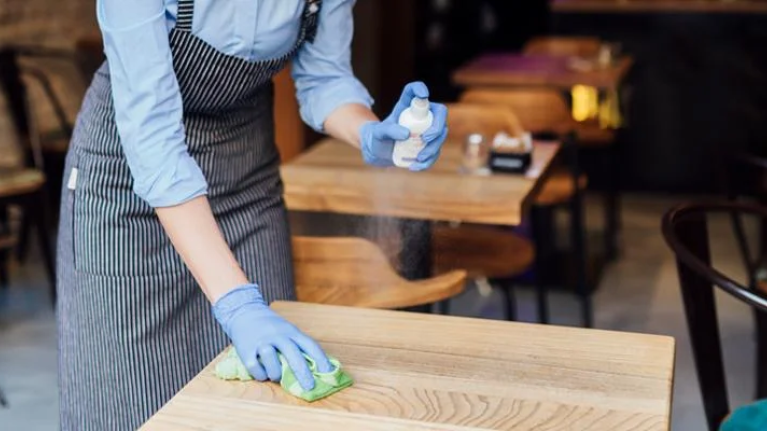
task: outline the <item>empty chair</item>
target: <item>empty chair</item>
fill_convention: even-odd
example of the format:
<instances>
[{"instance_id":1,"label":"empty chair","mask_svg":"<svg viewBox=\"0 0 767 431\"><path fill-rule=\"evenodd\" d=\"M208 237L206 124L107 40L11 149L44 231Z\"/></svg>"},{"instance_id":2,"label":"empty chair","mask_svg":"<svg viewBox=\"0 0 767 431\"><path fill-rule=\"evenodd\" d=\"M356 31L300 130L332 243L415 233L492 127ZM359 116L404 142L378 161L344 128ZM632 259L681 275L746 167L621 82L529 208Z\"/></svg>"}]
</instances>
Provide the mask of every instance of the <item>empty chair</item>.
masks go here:
<instances>
[{"instance_id":1,"label":"empty chair","mask_svg":"<svg viewBox=\"0 0 767 431\"><path fill-rule=\"evenodd\" d=\"M9 282L6 267L9 251L18 244L19 237L23 238L31 226L35 227L46 272L49 278L51 299L55 304L56 299L55 282L55 267L52 251L50 225L47 219L49 213L46 192L46 177L42 169L40 136L35 117L31 114L27 92L16 61L15 52L5 50L0 53L0 66L10 72L3 75L0 86L4 86L17 135L21 142L4 142L5 148L24 147L23 143L28 143L34 156L28 165L22 162L18 165L0 168L0 262L0 284L5 285ZM8 210L11 206L18 206L22 211L22 232L18 235L11 231L7 218ZM16 141L16 136L11 135L10 141Z\"/></svg>"},{"instance_id":2,"label":"empty chair","mask_svg":"<svg viewBox=\"0 0 767 431\"><path fill-rule=\"evenodd\" d=\"M754 286L744 286L712 267L707 226L707 216L711 214L731 215L736 218L745 215L755 216L763 221L767 219L767 208L750 204L729 202L706 204L685 204L672 209L663 216L662 231L666 242L675 255L684 308L703 400L704 409L710 431L717 430L730 411L726 385L721 342L717 317L715 296L713 286L721 289L737 299L754 308L756 317L757 353L757 396L764 396L767 357L764 353L767 337L767 293Z\"/></svg>"},{"instance_id":3,"label":"empty chair","mask_svg":"<svg viewBox=\"0 0 767 431\"><path fill-rule=\"evenodd\" d=\"M534 248L530 241L508 229L482 225L464 224L453 226L446 224L435 224L432 233L432 243L434 272L439 274L458 269L467 271L469 276L475 279L486 279L490 281L510 278L520 275L530 268L534 260ZM459 103L448 105L448 112L451 137L462 140L474 133L480 133L490 140L499 132L504 132L512 136L520 136L524 131L513 112L504 106L476 105ZM504 287L501 291L504 295L507 318L514 319L516 315L513 294L511 287ZM546 320L545 297L541 295L539 306L542 320Z\"/></svg>"},{"instance_id":4,"label":"empty chair","mask_svg":"<svg viewBox=\"0 0 767 431\"><path fill-rule=\"evenodd\" d=\"M293 241L293 259L298 300L304 302L372 308L394 309L407 308L436 303L450 298L462 292L465 288L466 272L461 270L455 270L432 278L415 281L407 281L395 272L386 256L377 245L363 238L349 237L306 237L294 236Z\"/></svg>"},{"instance_id":5,"label":"empty chair","mask_svg":"<svg viewBox=\"0 0 767 431\"><path fill-rule=\"evenodd\" d=\"M545 225L534 233L536 241L536 255L540 262L548 259L554 250L553 232L553 210L560 206L568 206L570 210L573 257L576 261L574 266L576 270L576 289L581 299L583 310L583 319L586 326L591 326L592 322L591 302L585 275L585 248L582 193L587 187L588 178L579 172L575 148L567 144L567 162L557 167L547 180L536 198L532 213L538 225ZM560 94L554 90L540 89L470 89L461 96L461 102L471 104L486 104L490 106L504 106L515 114L523 128L530 133L537 134L553 135L565 143L570 142L574 124ZM552 240L544 241L543 235Z\"/></svg>"},{"instance_id":6,"label":"empty chair","mask_svg":"<svg viewBox=\"0 0 767 431\"><path fill-rule=\"evenodd\" d=\"M463 93L460 100L471 103L503 104L511 108L517 115L523 127L532 132L551 132L561 135L568 132L574 132L579 146L599 147L604 156L603 161L605 169L610 175L603 195L605 228L604 243L605 254L609 258L613 258L617 255L620 220L618 165L616 161L617 148L614 144L615 131L603 128L589 122L581 123L574 121L560 92L552 89L470 89ZM575 191L569 173L563 168L553 174L544 187L536 202L541 205L555 205L568 201ZM586 190L589 178L584 174L579 176L578 182L580 190Z\"/></svg>"},{"instance_id":7,"label":"empty chair","mask_svg":"<svg viewBox=\"0 0 767 431\"><path fill-rule=\"evenodd\" d=\"M584 36L542 36L533 38L525 44L523 50L524 54L537 55L570 56L593 57L598 55L602 43L599 38Z\"/></svg>"}]
</instances>

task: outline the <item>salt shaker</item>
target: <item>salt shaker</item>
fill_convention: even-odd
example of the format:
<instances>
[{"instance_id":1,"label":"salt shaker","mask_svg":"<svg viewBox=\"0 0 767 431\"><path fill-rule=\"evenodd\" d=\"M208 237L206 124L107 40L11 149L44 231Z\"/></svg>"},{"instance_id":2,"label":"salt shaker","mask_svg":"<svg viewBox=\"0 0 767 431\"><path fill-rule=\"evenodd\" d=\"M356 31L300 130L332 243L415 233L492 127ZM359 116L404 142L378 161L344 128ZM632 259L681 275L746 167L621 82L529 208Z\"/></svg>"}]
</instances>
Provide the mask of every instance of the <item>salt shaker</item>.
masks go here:
<instances>
[{"instance_id":1,"label":"salt shaker","mask_svg":"<svg viewBox=\"0 0 767 431\"><path fill-rule=\"evenodd\" d=\"M487 141L483 135L478 133L473 133L468 136L465 142L462 167L463 172L478 174L483 173L487 168L487 163L489 150Z\"/></svg>"}]
</instances>

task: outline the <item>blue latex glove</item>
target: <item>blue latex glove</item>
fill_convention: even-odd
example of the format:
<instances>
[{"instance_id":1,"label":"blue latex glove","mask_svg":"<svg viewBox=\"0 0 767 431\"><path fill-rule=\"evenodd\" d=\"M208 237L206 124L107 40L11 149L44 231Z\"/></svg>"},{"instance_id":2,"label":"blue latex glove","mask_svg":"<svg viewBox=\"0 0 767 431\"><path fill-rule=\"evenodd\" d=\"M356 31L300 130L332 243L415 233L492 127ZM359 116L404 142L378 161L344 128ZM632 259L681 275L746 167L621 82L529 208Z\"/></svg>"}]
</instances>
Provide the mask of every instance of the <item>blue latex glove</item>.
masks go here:
<instances>
[{"instance_id":1,"label":"blue latex glove","mask_svg":"<svg viewBox=\"0 0 767 431\"><path fill-rule=\"evenodd\" d=\"M327 357L319 345L293 325L278 315L269 308L256 285L245 285L229 292L218 300L213 306L214 315L232 341L238 355L253 378L259 381L271 380L278 383L281 379L281 365L278 355L278 351L284 356L303 388L308 391L314 389L314 378L302 351L315 361L320 372L330 372L333 368Z\"/></svg>"},{"instance_id":2,"label":"blue latex glove","mask_svg":"<svg viewBox=\"0 0 767 431\"><path fill-rule=\"evenodd\" d=\"M394 166L392 156L395 141L406 140L410 135L409 130L398 124L399 115L409 107L413 97L429 98L429 90L423 82L412 82L405 87L401 96L390 115L381 122L367 122L360 127L361 147L364 161L369 165L385 167ZM433 124L422 136L425 146L420 152L416 161L409 168L413 171L420 171L430 168L437 160L448 132L447 125L447 107L437 103L430 103L430 109L434 118Z\"/></svg>"}]
</instances>

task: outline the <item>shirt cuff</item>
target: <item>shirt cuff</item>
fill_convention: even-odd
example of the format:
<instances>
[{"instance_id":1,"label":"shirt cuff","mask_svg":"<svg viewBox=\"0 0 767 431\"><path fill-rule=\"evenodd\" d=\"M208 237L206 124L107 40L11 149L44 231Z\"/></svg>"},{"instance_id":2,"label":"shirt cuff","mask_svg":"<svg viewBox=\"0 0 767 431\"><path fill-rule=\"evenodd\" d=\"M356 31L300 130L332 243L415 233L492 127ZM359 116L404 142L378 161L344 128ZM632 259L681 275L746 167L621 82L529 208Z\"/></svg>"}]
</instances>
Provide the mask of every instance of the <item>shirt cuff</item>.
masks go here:
<instances>
[{"instance_id":1,"label":"shirt cuff","mask_svg":"<svg viewBox=\"0 0 767 431\"><path fill-rule=\"evenodd\" d=\"M299 94L300 113L304 122L314 130L320 133L324 133L324 123L333 111L346 104L360 104L368 108L372 107L374 100L361 82L354 77L337 79L318 85L309 92Z\"/></svg>"},{"instance_id":2,"label":"shirt cuff","mask_svg":"<svg viewBox=\"0 0 767 431\"><path fill-rule=\"evenodd\" d=\"M134 174L134 184L133 189L135 193L149 204L153 208L167 207L179 205L197 197L207 194L207 183L203 173L196 161L189 154L182 154L176 158L157 166L150 170Z\"/></svg>"}]
</instances>

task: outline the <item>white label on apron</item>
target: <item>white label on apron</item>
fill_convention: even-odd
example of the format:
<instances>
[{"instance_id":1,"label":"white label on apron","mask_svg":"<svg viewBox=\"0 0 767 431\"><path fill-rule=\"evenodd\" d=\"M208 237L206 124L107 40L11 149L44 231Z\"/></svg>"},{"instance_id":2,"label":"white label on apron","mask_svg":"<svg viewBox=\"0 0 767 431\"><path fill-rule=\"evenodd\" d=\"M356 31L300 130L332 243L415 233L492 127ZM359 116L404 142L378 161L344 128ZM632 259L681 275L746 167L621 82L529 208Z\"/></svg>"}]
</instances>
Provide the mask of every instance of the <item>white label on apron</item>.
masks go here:
<instances>
[{"instance_id":1,"label":"white label on apron","mask_svg":"<svg viewBox=\"0 0 767 431\"><path fill-rule=\"evenodd\" d=\"M68 182L67 186L69 190L75 190L76 186L78 170L74 167L71 171Z\"/></svg>"}]
</instances>

